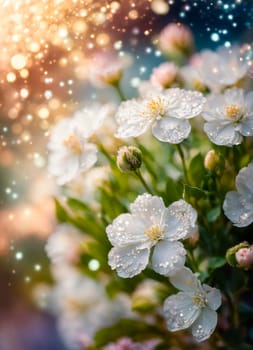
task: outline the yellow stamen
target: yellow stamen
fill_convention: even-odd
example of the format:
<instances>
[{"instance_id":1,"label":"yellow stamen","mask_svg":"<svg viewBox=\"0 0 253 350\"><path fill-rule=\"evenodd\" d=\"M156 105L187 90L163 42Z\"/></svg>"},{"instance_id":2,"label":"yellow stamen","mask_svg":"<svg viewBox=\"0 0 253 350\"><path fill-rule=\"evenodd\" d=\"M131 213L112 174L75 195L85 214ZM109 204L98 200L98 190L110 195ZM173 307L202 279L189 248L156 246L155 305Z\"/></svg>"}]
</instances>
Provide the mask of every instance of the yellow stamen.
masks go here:
<instances>
[{"instance_id":1,"label":"yellow stamen","mask_svg":"<svg viewBox=\"0 0 253 350\"><path fill-rule=\"evenodd\" d=\"M71 134L66 138L65 138L63 142L65 146L66 146L73 152L78 154L82 153L82 148L81 144L79 140L75 134Z\"/></svg>"},{"instance_id":2,"label":"yellow stamen","mask_svg":"<svg viewBox=\"0 0 253 350\"><path fill-rule=\"evenodd\" d=\"M163 116L164 112L164 108L163 101L161 97L151 99L147 104L147 107L150 112L152 118L153 116L154 118L159 116Z\"/></svg>"},{"instance_id":3,"label":"yellow stamen","mask_svg":"<svg viewBox=\"0 0 253 350\"><path fill-rule=\"evenodd\" d=\"M152 226L152 227L145 230L145 234L151 241L155 241L159 240L162 236L163 233L161 228L159 224L156 224Z\"/></svg>"},{"instance_id":4,"label":"yellow stamen","mask_svg":"<svg viewBox=\"0 0 253 350\"><path fill-rule=\"evenodd\" d=\"M192 299L195 304L200 307L203 307L207 305L208 304L208 300L201 296L194 296Z\"/></svg>"},{"instance_id":5,"label":"yellow stamen","mask_svg":"<svg viewBox=\"0 0 253 350\"><path fill-rule=\"evenodd\" d=\"M225 113L228 118L236 121L240 119L242 116L242 110L236 105L232 104L232 105L226 107L225 109Z\"/></svg>"}]
</instances>

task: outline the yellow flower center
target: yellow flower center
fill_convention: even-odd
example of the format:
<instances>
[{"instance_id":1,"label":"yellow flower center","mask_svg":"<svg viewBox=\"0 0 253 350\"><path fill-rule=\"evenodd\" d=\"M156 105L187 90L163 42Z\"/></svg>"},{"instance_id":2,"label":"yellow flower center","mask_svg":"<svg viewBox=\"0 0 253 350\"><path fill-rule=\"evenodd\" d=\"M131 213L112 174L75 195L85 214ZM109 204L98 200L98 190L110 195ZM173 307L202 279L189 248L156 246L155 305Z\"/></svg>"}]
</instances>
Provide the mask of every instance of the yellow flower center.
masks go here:
<instances>
[{"instance_id":1,"label":"yellow flower center","mask_svg":"<svg viewBox=\"0 0 253 350\"><path fill-rule=\"evenodd\" d=\"M145 235L152 241L156 241L160 239L162 237L163 233L163 232L159 224L156 224L154 225L149 228L145 230Z\"/></svg>"},{"instance_id":2,"label":"yellow flower center","mask_svg":"<svg viewBox=\"0 0 253 350\"><path fill-rule=\"evenodd\" d=\"M232 104L232 105L226 107L225 109L225 113L228 119L235 120L233 121L238 121L242 116L242 112L241 108L240 108L236 105Z\"/></svg>"},{"instance_id":3,"label":"yellow flower center","mask_svg":"<svg viewBox=\"0 0 253 350\"><path fill-rule=\"evenodd\" d=\"M207 305L208 304L208 300L202 296L197 296L197 295L192 298L192 299L195 304L199 307L203 307Z\"/></svg>"},{"instance_id":4,"label":"yellow flower center","mask_svg":"<svg viewBox=\"0 0 253 350\"><path fill-rule=\"evenodd\" d=\"M147 104L148 111L150 112L150 116L153 118L155 118L159 116L163 116L165 112L164 110L164 106L163 99L161 97L157 97L150 100Z\"/></svg>"},{"instance_id":5,"label":"yellow flower center","mask_svg":"<svg viewBox=\"0 0 253 350\"><path fill-rule=\"evenodd\" d=\"M81 144L79 140L75 134L71 134L66 138L65 138L63 142L65 146L66 146L74 153L78 154L82 153L82 148Z\"/></svg>"}]
</instances>

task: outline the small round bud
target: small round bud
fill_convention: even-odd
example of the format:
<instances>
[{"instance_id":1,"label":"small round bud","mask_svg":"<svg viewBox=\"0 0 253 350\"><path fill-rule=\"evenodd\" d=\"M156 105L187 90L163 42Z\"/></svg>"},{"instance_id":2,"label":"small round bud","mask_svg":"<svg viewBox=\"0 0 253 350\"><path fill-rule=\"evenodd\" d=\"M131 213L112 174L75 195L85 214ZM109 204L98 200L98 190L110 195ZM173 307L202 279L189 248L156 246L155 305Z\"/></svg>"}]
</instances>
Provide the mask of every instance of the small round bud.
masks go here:
<instances>
[{"instance_id":1,"label":"small round bud","mask_svg":"<svg viewBox=\"0 0 253 350\"><path fill-rule=\"evenodd\" d=\"M237 245L228 249L226 255L226 259L228 263L232 266L238 266L238 261L236 256L237 252L241 250L241 249L248 248L250 247L248 242L244 241Z\"/></svg>"},{"instance_id":2,"label":"small round bud","mask_svg":"<svg viewBox=\"0 0 253 350\"><path fill-rule=\"evenodd\" d=\"M252 246L239 249L236 253L235 256L239 267L246 269L253 267L253 244Z\"/></svg>"},{"instance_id":3,"label":"small round bud","mask_svg":"<svg viewBox=\"0 0 253 350\"><path fill-rule=\"evenodd\" d=\"M183 62L186 58L190 56L194 50L194 39L191 30L186 25L180 24L170 23L161 31L158 37L158 45L163 54L173 60L179 62Z\"/></svg>"},{"instance_id":4,"label":"small round bud","mask_svg":"<svg viewBox=\"0 0 253 350\"><path fill-rule=\"evenodd\" d=\"M142 154L140 150L137 147L133 146L123 146L118 150L117 159L117 165L119 169L123 172L128 172L135 171L141 167L142 161Z\"/></svg>"},{"instance_id":5,"label":"small round bud","mask_svg":"<svg viewBox=\"0 0 253 350\"><path fill-rule=\"evenodd\" d=\"M214 150L210 150L206 155L204 161L204 167L209 170L213 172L216 170L219 165L220 165L221 161L220 157L216 154Z\"/></svg>"}]
</instances>

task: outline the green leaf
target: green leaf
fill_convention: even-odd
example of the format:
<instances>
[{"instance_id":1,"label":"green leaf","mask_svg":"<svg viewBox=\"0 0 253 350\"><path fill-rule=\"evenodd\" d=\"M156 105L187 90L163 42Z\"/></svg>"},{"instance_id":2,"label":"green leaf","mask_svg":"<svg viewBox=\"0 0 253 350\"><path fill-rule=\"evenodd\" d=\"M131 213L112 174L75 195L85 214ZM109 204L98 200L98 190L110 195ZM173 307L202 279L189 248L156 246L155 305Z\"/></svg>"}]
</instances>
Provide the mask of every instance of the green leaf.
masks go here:
<instances>
[{"instance_id":1,"label":"green leaf","mask_svg":"<svg viewBox=\"0 0 253 350\"><path fill-rule=\"evenodd\" d=\"M221 213L221 208L220 206L216 206L207 213L207 218L208 222L215 222L217 220Z\"/></svg>"},{"instance_id":2,"label":"green leaf","mask_svg":"<svg viewBox=\"0 0 253 350\"><path fill-rule=\"evenodd\" d=\"M199 186L200 185L203 179L203 175L205 174L204 161L203 156L199 152L195 157L193 157L190 163L188 171L191 182L197 186Z\"/></svg>"},{"instance_id":3,"label":"green leaf","mask_svg":"<svg viewBox=\"0 0 253 350\"><path fill-rule=\"evenodd\" d=\"M174 181L169 177L168 176L166 183L166 196L167 202L168 204L178 200L181 198L182 194L182 192L180 193L179 189Z\"/></svg>"},{"instance_id":4,"label":"green leaf","mask_svg":"<svg viewBox=\"0 0 253 350\"><path fill-rule=\"evenodd\" d=\"M56 198L54 198L55 206L56 216L58 221L64 223L62 222L67 222L69 221L69 217L67 211L62 205Z\"/></svg>"},{"instance_id":5,"label":"green leaf","mask_svg":"<svg viewBox=\"0 0 253 350\"><path fill-rule=\"evenodd\" d=\"M68 206L75 212L85 212L90 209L86 204L79 200L75 198L68 198L67 201Z\"/></svg>"},{"instance_id":6,"label":"green leaf","mask_svg":"<svg viewBox=\"0 0 253 350\"><path fill-rule=\"evenodd\" d=\"M115 342L119 338L126 336L136 341L142 341L154 338L158 336L162 336L163 332L157 327L146 323L142 321L130 319L122 319L112 326L107 328L101 329L96 333L94 338L96 349L102 347L111 342Z\"/></svg>"},{"instance_id":7,"label":"green leaf","mask_svg":"<svg viewBox=\"0 0 253 350\"><path fill-rule=\"evenodd\" d=\"M213 257L209 258L208 263L209 261L209 271L213 271L225 265L226 263L226 259L224 257L220 257L216 256L218 257Z\"/></svg>"}]
</instances>

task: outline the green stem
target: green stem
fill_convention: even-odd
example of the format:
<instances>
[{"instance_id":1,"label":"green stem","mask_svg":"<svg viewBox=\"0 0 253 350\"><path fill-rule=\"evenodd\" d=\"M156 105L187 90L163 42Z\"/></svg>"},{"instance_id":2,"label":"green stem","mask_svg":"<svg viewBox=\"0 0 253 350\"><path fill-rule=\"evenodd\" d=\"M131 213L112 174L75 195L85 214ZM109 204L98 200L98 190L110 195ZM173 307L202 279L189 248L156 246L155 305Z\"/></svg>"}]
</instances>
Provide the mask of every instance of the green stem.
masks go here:
<instances>
[{"instance_id":1,"label":"green stem","mask_svg":"<svg viewBox=\"0 0 253 350\"><path fill-rule=\"evenodd\" d=\"M150 188L143 177L139 169L138 168L135 172L134 170L134 173L138 178L141 182L145 189L151 194L153 194Z\"/></svg>"},{"instance_id":2,"label":"green stem","mask_svg":"<svg viewBox=\"0 0 253 350\"><path fill-rule=\"evenodd\" d=\"M192 269L194 272L198 272L199 271L197 262L192 251L190 250L188 250L187 253L187 255L190 261Z\"/></svg>"},{"instance_id":3,"label":"green stem","mask_svg":"<svg viewBox=\"0 0 253 350\"><path fill-rule=\"evenodd\" d=\"M186 183L189 183L189 180L187 170L184 154L182 148L180 144L176 144L177 149L179 153L182 163L183 170L184 174L184 176Z\"/></svg>"},{"instance_id":4,"label":"green stem","mask_svg":"<svg viewBox=\"0 0 253 350\"><path fill-rule=\"evenodd\" d=\"M112 85L115 89L119 97L120 101L125 101L126 99L126 98L121 88L120 83L121 82L116 82L118 83L115 83Z\"/></svg>"}]
</instances>

